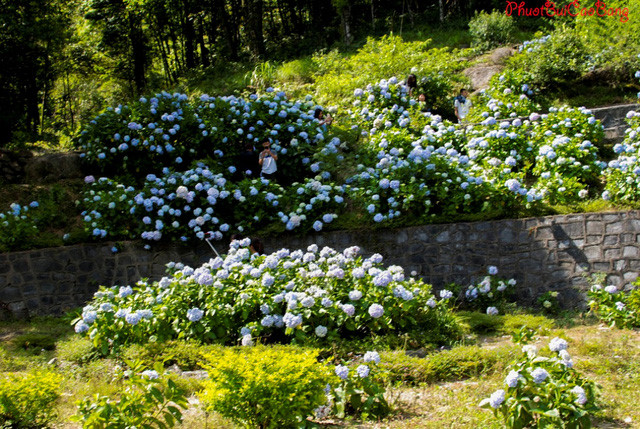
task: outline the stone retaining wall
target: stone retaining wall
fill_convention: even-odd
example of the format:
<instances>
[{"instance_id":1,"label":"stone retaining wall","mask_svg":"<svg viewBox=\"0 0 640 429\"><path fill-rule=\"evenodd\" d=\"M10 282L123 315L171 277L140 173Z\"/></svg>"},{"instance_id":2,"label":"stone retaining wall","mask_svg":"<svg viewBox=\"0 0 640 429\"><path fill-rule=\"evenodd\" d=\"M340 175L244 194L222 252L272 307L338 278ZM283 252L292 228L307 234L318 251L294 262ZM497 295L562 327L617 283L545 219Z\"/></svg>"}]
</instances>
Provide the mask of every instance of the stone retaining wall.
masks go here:
<instances>
[{"instance_id":1,"label":"stone retaining wall","mask_svg":"<svg viewBox=\"0 0 640 429\"><path fill-rule=\"evenodd\" d=\"M341 250L352 245L360 246L364 255L379 253L385 257L385 263L404 266L407 275L413 271L438 289L452 282L465 285L484 276L488 265L498 266L501 276L514 278L518 281L517 292L521 303L533 304L539 294L549 290L560 291L563 305L571 307L584 305L585 275L600 272L606 273L610 284L623 287L634 281L640 268L640 211L626 211L531 218L525 219L423 226L389 230L338 231L300 237L286 236L265 240L267 253L282 248L305 248L312 243ZM164 274L164 265L170 261L179 261L194 267L214 256L213 251L205 244L192 248L173 246L160 246L151 251L144 250L141 243L127 242L117 254L111 251L112 243L88 244L30 251L0 254L0 312L18 317L42 314L57 314L82 305L89 300L100 285L131 284L143 277L158 279ZM221 243L216 245L218 252L226 251L226 246Z\"/></svg>"}]
</instances>

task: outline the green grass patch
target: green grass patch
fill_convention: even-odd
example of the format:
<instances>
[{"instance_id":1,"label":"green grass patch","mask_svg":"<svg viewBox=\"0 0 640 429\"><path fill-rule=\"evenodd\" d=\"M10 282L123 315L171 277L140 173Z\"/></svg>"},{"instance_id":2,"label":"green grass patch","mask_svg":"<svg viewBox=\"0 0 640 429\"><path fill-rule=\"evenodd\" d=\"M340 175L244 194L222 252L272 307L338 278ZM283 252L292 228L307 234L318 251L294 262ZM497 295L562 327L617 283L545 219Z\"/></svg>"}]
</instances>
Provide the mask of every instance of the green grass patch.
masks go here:
<instances>
[{"instance_id":1,"label":"green grass patch","mask_svg":"<svg viewBox=\"0 0 640 429\"><path fill-rule=\"evenodd\" d=\"M403 351L383 352L381 365L387 372L388 381L396 383L404 383L412 385L437 382L461 380L502 370L520 348L509 345L490 349L477 346L461 346L450 349L432 353L422 358L409 356Z\"/></svg>"}]
</instances>

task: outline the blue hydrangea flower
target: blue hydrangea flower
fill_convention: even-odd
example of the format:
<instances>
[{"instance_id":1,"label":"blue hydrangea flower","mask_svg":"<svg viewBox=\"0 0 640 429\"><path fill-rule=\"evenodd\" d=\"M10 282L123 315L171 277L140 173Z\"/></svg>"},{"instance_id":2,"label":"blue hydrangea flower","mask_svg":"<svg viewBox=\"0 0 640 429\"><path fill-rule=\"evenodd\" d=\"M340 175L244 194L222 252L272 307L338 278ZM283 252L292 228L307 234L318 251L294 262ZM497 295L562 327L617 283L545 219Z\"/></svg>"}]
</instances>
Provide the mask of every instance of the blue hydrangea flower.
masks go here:
<instances>
[{"instance_id":1,"label":"blue hydrangea flower","mask_svg":"<svg viewBox=\"0 0 640 429\"><path fill-rule=\"evenodd\" d=\"M345 381L348 377L349 372L349 368L347 366L341 365L337 365L335 368L335 374L340 378Z\"/></svg>"},{"instance_id":2,"label":"blue hydrangea flower","mask_svg":"<svg viewBox=\"0 0 640 429\"><path fill-rule=\"evenodd\" d=\"M327 334L328 329L324 326L320 325L316 327L315 332L316 335L321 338L325 337Z\"/></svg>"},{"instance_id":3,"label":"blue hydrangea flower","mask_svg":"<svg viewBox=\"0 0 640 429\"><path fill-rule=\"evenodd\" d=\"M537 384L539 384L545 381L549 375L549 374L545 369L541 368L537 368L531 372L532 378L533 376L533 381Z\"/></svg>"},{"instance_id":4,"label":"blue hydrangea flower","mask_svg":"<svg viewBox=\"0 0 640 429\"><path fill-rule=\"evenodd\" d=\"M360 378L365 378L369 375L370 371L370 368L366 365L360 365L356 368L356 372Z\"/></svg>"},{"instance_id":5,"label":"blue hydrangea flower","mask_svg":"<svg viewBox=\"0 0 640 429\"><path fill-rule=\"evenodd\" d=\"M370 307L369 306L368 312L371 317L376 319L380 317L384 314L384 309L381 305L373 303Z\"/></svg>"},{"instance_id":6,"label":"blue hydrangea flower","mask_svg":"<svg viewBox=\"0 0 640 429\"><path fill-rule=\"evenodd\" d=\"M379 363L381 359L379 354L375 351L369 351L367 352L366 352L363 358L363 361L368 363L373 362L377 364Z\"/></svg>"},{"instance_id":7,"label":"blue hydrangea flower","mask_svg":"<svg viewBox=\"0 0 640 429\"><path fill-rule=\"evenodd\" d=\"M204 311L196 307L196 308L189 309L187 312L187 319L192 322L195 322L200 321L204 314Z\"/></svg>"},{"instance_id":8,"label":"blue hydrangea flower","mask_svg":"<svg viewBox=\"0 0 640 429\"><path fill-rule=\"evenodd\" d=\"M503 389L499 389L492 394L489 399L489 403L491 407L495 409L499 408L502 403L504 402L505 398L505 392Z\"/></svg>"}]
</instances>

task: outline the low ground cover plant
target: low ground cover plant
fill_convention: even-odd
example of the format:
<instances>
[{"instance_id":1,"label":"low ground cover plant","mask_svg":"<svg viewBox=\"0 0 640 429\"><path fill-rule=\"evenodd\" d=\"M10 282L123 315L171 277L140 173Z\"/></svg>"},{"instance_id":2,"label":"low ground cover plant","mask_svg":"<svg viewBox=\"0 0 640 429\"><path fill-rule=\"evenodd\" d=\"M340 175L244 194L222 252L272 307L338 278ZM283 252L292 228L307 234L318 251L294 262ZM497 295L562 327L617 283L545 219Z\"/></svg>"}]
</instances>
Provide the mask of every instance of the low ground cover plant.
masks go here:
<instances>
[{"instance_id":1,"label":"low ground cover plant","mask_svg":"<svg viewBox=\"0 0 640 429\"><path fill-rule=\"evenodd\" d=\"M59 374L51 371L35 369L22 374L5 374L0 379L0 423L5 427L44 427L51 423L56 415L55 402L62 392L61 386L62 378Z\"/></svg>"},{"instance_id":2,"label":"low ground cover plant","mask_svg":"<svg viewBox=\"0 0 640 429\"><path fill-rule=\"evenodd\" d=\"M121 390L117 398L97 394L92 397L85 398L78 403L78 413L74 420L81 422L83 428L119 428L144 427L171 428L182 421L182 409L187 408L187 402L183 392L172 379L165 377L163 364L158 363L151 369L147 369L138 362L127 361L127 369L120 368L115 375L114 382L121 384Z\"/></svg>"}]
</instances>

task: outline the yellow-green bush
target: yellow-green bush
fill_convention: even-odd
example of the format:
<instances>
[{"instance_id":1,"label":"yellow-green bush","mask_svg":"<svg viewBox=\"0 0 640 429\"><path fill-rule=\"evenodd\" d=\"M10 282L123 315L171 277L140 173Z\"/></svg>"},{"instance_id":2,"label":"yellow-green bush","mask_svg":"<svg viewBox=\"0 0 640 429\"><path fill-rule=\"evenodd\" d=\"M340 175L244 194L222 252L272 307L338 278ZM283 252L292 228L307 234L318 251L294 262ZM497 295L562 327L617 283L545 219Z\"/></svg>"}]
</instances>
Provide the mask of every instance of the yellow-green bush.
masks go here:
<instances>
[{"instance_id":1,"label":"yellow-green bush","mask_svg":"<svg viewBox=\"0 0 640 429\"><path fill-rule=\"evenodd\" d=\"M503 324L502 331L506 334L513 334L524 328L534 331L541 335L547 335L555 326L554 321L542 315L520 314L510 314L503 317Z\"/></svg>"},{"instance_id":2,"label":"yellow-green bush","mask_svg":"<svg viewBox=\"0 0 640 429\"><path fill-rule=\"evenodd\" d=\"M206 355L209 363L205 366L211 379L204 383L204 391L200 394L200 398L207 408L248 427L271 428L295 427L311 414L314 409L327 401L323 390L331 378L327 366L317 362L318 350L260 346L240 349L227 349L220 353Z\"/></svg>"},{"instance_id":3,"label":"yellow-green bush","mask_svg":"<svg viewBox=\"0 0 640 429\"><path fill-rule=\"evenodd\" d=\"M415 74L420 82L423 77L431 82L425 85L440 88L440 92L430 95L436 98L431 101L437 105L443 104L443 99L454 94L445 92L451 88L458 86L464 78L458 72L467 64L458 50L451 51L447 48L430 48L431 40L415 42L405 42L400 36L388 35L378 39L368 38L366 44L355 54L347 57L336 51L314 56L313 60L317 69L315 79L317 96L321 102L339 103L341 99L351 104L353 92L357 88L363 88L382 79L388 79L394 76L401 80L411 73ZM430 88L420 88L424 92Z\"/></svg>"},{"instance_id":4,"label":"yellow-green bush","mask_svg":"<svg viewBox=\"0 0 640 429\"><path fill-rule=\"evenodd\" d=\"M484 50L491 49L507 43L513 41L516 29L514 19L501 11L496 10L491 13L482 12L474 16L469 23L469 29L474 41L474 45Z\"/></svg>"},{"instance_id":5,"label":"yellow-green bush","mask_svg":"<svg viewBox=\"0 0 640 429\"><path fill-rule=\"evenodd\" d=\"M42 427L48 424L54 416L54 403L60 394L60 384L63 378L54 372L35 370L29 373L19 374L5 374L0 379L0 422L3 427Z\"/></svg>"}]
</instances>

